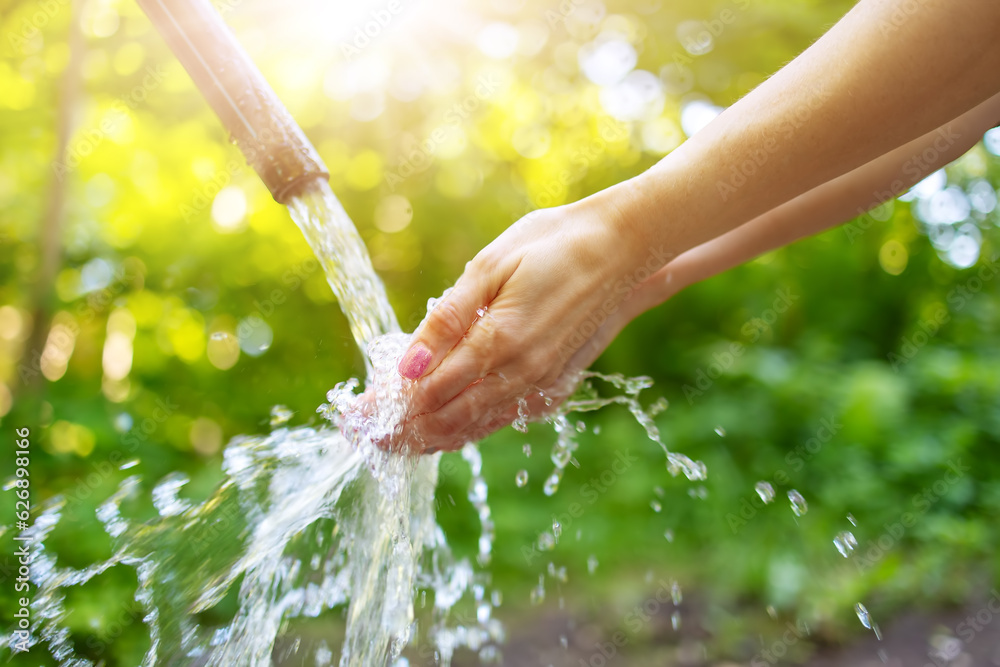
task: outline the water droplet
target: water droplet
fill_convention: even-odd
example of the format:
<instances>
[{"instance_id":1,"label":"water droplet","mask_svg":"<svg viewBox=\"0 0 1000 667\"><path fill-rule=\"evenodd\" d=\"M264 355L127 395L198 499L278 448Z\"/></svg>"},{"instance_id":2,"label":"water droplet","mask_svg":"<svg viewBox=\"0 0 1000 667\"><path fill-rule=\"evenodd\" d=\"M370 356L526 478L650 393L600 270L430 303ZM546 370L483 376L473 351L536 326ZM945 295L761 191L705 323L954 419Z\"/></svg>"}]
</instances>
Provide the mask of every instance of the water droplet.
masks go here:
<instances>
[{"instance_id":1,"label":"water droplet","mask_svg":"<svg viewBox=\"0 0 1000 667\"><path fill-rule=\"evenodd\" d=\"M529 476L527 471L522 469L516 473L515 482L517 487L523 487L527 484Z\"/></svg>"},{"instance_id":2,"label":"water droplet","mask_svg":"<svg viewBox=\"0 0 1000 667\"><path fill-rule=\"evenodd\" d=\"M788 492L788 498L791 504L792 510L795 515L800 517L806 514L808 510L808 506L806 501L802 495L798 491L793 489Z\"/></svg>"},{"instance_id":3,"label":"water droplet","mask_svg":"<svg viewBox=\"0 0 1000 667\"><path fill-rule=\"evenodd\" d=\"M843 557L848 558L857 545L856 537L849 531L842 531L835 537L833 541L838 551Z\"/></svg>"},{"instance_id":4,"label":"water droplet","mask_svg":"<svg viewBox=\"0 0 1000 667\"><path fill-rule=\"evenodd\" d=\"M569 644L568 642L568 638L564 635L560 635L560 642L561 646L565 649L568 649Z\"/></svg>"},{"instance_id":5,"label":"water droplet","mask_svg":"<svg viewBox=\"0 0 1000 667\"><path fill-rule=\"evenodd\" d=\"M720 437L725 437L726 433L725 429L721 426L717 426L714 430L715 433Z\"/></svg>"},{"instance_id":6,"label":"water droplet","mask_svg":"<svg viewBox=\"0 0 1000 667\"><path fill-rule=\"evenodd\" d=\"M539 534L538 541L538 546L540 550L547 551L554 549L556 542L556 540L551 533L546 532Z\"/></svg>"},{"instance_id":7,"label":"water droplet","mask_svg":"<svg viewBox=\"0 0 1000 667\"><path fill-rule=\"evenodd\" d=\"M522 397L517 402L518 407L516 419L512 423L512 427L517 431L521 433L527 433L528 429L527 423L529 415L528 405L526 398Z\"/></svg>"},{"instance_id":8,"label":"water droplet","mask_svg":"<svg viewBox=\"0 0 1000 667\"><path fill-rule=\"evenodd\" d=\"M491 603L494 608L501 606L502 602L502 592L499 590L494 590L491 594Z\"/></svg>"},{"instance_id":9,"label":"water droplet","mask_svg":"<svg viewBox=\"0 0 1000 667\"><path fill-rule=\"evenodd\" d=\"M674 539L674 534L673 530L669 529L667 529L664 534L665 539L669 542L667 543L673 543Z\"/></svg>"},{"instance_id":10,"label":"water droplet","mask_svg":"<svg viewBox=\"0 0 1000 667\"><path fill-rule=\"evenodd\" d=\"M532 453L532 449L530 444L529 443L525 443L522 448L523 454L524 452L525 457L530 457Z\"/></svg>"},{"instance_id":11,"label":"water droplet","mask_svg":"<svg viewBox=\"0 0 1000 667\"><path fill-rule=\"evenodd\" d=\"M545 598L544 575L539 575L539 584L530 591L530 601L532 605L541 605Z\"/></svg>"},{"instance_id":12,"label":"water droplet","mask_svg":"<svg viewBox=\"0 0 1000 667\"><path fill-rule=\"evenodd\" d=\"M593 434L596 435L600 435L601 431L601 427L599 425L595 425L592 430Z\"/></svg>"},{"instance_id":13,"label":"water droplet","mask_svg":"<svg viewBox=\"0 0 1000 667\"><path fill-rule=\"evenodd\" d=\"M596 570L598 566L598 559L593 555L589 555L587 561L587 568L589 574L593 575Z\"/></svg>"},{"instance_id":14,"label":"water droplet","mask_svg":"<svg viewBox=\"0 0 1000 667\"><path fill-rule=\"evenodd\" d=\"M129 413L123 412L116 416L113 423L116 430L122 433L129 431L133 425L133 418Z\"/></svg>"},{"instance_id":15,"label":"water droplet","mask_svg":"<svg viewBox=\"0 0 1000 667\"><path fill-rule=\"evenodd\" d=\"M562 583L566 583L568 579L567 571L565 566L559 567L558 568L551 562L549 562L547 570L550 577L559 581Z\"/></svg>"},{"instance_id":16,"label":"water droplet","mask_svg":"<svg viewBox=\"0 0 1000 667\"><path fill-rule=\"evenodd\" d=\"M872 628L872 622L871 615L863 603L856 603L855 609L857 616L864 627L870 629Z\"/></svg>"},{"instance_id":17,"label":"water droplet","mask_svg":"<svg viewBox=\"0 0 1000 667\"><path fill-rule=\"evenodd\" d=\"M477 608L477 619L480 624L485 624L489 621L491 614L492 609L489 603L481 603Z\"/></svg>"},{"instance_id":18,"label":"water droplet","mask_svg":"<svg viewBox=\"0 0 1000 667\"><path fill-rule=\"evenodd\" d=\"M553 496L558 490L559 484L561 480L561 470L557 468L546 480L543 487L543 493L547 496Z\"/></svg>"},{"instance_id":19,"label":"water droplet","mask_svg":"<svg viewBox=\"0 0 1000 667\"><path fill-rule=\"evenodd\" d=\"M556 540L558 540L562 533L562 528L561 523L557 520L553 518L552 528L552 532Z\"/></svg>"},{"instance_id":20,"label":"water droplet","mask_svg":"<svg viewBox=\"0 0 1000 667\"><path fill-rule=\"evenodd\" d=\"M770 605L766 606L766 610L768 614L771 618L776 620L778 616L777 617L777 612L774 606Z\"/></svg>"},{"instance_id":21,"label":"water droplet","mask_svg":"<svg viewBox=\"0 0 1000 667\"><path fill-rule=\"evenodd\" d=\"M656 486L653 490L655 495L661 498L663 498L665 494L664 490L661 486Z\"/></svg>"},{"instance_id":22,"label":"water droplet","mask_svg":"<svg viewBox=\"0 0 1000 667\"><path fill-rule=\"evenodd\" d=\"M683 599L682 591L680 586L677 581L671 581L671 596L674 606L679 606Z\"/></svg>"},{"instance_id":23,"label":"water droplet","mask_svg":"<svg viewBox=\"0 0 1000 667\"><path fill-rule=\"evenodd\" d=\"M488 486L482 478L474 478L471 483L468 495L469 501L477 505L485 503L488 493Z\"/></svg>"},{"instance_id":24,"label":"water droplet","mask_svg":"<svg viewBox=\"0 0 1000 667\"><path fill-rule=\"evenodd\" d=\"M669 404L668 399L661 397L650 406L647 414L651 417L655 417L664 411L668 408Z\"/></svg>"},{"instance_id":25,"label":"water droplet","mask_svg":"<svg viewBox=\"0 0 1000 667\"><path fill-rule=\"evenodd\" d=\"M671 616L671 622L672 628L676 631L680 629L681 623L681 613L678 611L674 611Z\"/></svg>"},{"instance_id":26,"label":"water droplet","mask_svg":"<svg viewBox=\"0 0 1000 667\"><path fill-rule=\"evenodd\" d=\"M768 504L774 500L775 496L775 491L773 487L769 482L764 481L760 481L755 484L755 489L758 495L765 504Z\"/></svg>"},{"instance_id":27,"label":"water droplet","mask_svg":"<svg viewBox=\"0 0 1000 667\"><path fill-rule=\"evenodd\" d=\"M211 340L220 341L225 341L231 337L229 333L224 331L216 331L211 334L210 337Z\"/></svg>"},{"instance_id":28,"label":"water droplet","mask_svg":"<svg viewBox=\"0 0 1000 667\"><path fill-rule=\"evenodd\" d=\"M650 503L650 505L654 512L658 513L662 511L662 506L660 502L654 499Z\"/></svg>"},{"instance_id":29,"label":"water droplet","mask_svg":"<svg viewBox=\"0 0 1000 667\"><path fill-rule=\"evenodd\" d=\"M271 408L270 415L270 425L272 429L288 423L294 415L294 412L284 405L276 405Z\"/></svg>"},{"instance_id":30,"label":"water droplet","mask_svg":"<svg viewBox=\"0 0 1000 667\"><path fill-rule=\"evenodd\" d=\"M708 496L708 491L706 487L702 485L695 487L688 490L688 495L692 498L700 499L705 500Z\"/></svg>"},{"instance_id":31,"label":"water droplet","mask_svg":"<svg viewBox=\"0 0 1000 667\"><path fill-rule=\"evenodd\" d=\"M126 470L137 466L140 462L139 458L135 458L121 464L119 468L121 470Z\"/></svg>"},{"instance_id":32,"label":"water droplet","mask_svg":"<svg viewBox=\"0 0 1000 667\"><path fill-rule=\"evenodd\" d=\"M482 664L500 664L502 661L502 655L499 649L494 645L489 645L482 648L479 652L479 659Z\"/></svg>"},{"instance_id":33,"label":"water droplet","mask_svg":"<svg viewBox=\"0 0 1000 667\"><path fill-rule=\"evenodd\" d=\"M856 527L858 525L855 518L850 512L847 516L848 521L854 526Z\"/></svg>"}]
</instances>

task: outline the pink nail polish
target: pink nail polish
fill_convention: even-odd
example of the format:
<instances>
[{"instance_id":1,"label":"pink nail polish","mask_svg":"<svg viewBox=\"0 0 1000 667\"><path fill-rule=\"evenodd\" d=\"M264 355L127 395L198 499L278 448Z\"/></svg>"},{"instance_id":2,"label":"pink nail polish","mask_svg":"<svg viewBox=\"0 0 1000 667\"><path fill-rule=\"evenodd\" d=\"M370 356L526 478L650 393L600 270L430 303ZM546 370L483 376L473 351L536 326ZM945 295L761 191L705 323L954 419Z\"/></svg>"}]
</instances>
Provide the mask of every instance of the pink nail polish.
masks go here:
<instances>
[{"instance_id":1,"label":"pink nail polish","mask_svg":"<svg viewBox=\"0 0 1000 667\"><path fill-rule=\"evenodd\" d=\"M419 343L408 350L399 363L398 368L400 375L408 379L414 380L420 377L427 368L431 360L431 352L425 345Z\"/></svg>"}]
</instances>

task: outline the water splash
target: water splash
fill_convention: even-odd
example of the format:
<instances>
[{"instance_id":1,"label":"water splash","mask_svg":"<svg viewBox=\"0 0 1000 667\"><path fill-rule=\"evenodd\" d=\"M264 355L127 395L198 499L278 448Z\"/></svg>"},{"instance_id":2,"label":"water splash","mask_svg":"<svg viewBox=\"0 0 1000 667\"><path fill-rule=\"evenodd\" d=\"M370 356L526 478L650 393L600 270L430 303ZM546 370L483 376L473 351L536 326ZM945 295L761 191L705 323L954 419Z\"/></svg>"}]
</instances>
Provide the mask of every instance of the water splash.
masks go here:
<instances>
[{"instance_id":1,"label":"water splash","mask_svg":"<svg viewBox=\"0 0 1000 667\"><path fill-rule=\"evenodd\" d=\"M755 484L755 490L762 501L766 504L768 504L774 500L776 494L774 488L769 482L764 481L760 481Z\"/></svg>"},{"instance_id":2,"label":"water splash","mask_svg":"<svg viewBox=\"0 0 1000 667\"><path fill-rule=\"evenodd\" d=\"M881 641L882 638L879 626L875 623L865 605L859 602L855 607L855 611L860 621L864 627L873 631L878 641Z\"/></svg>"},{"instance_id":3,"label":"water splash","mask_svg":"<svg viewBox=\"0 0 1000 667\"><path fill-rule=\"evenodd\" d=\"M848 558L852 554L858 543L854 535L849 531L841 531L833 540L834 544L838 551L844 558Z\"/></svg>"},{"instance_id":4,"label":"water splash","mask_svg":"<svg viewBox=\"0 0 1000 667\"><path fill-rule=\"evenodd\" d=\"M337 384L317 411L325 422L316 427L289 427L293 412L280 405L271 410L269 435L235 437L224 450L224 483L201 503L183 497L188 477L172 473L154 486L151 499L157 514L152 520L131 509L142 496L141 477L129 475L96 513L113 545L111 558L82 569L61 566L45 544L63 517L65 499L50 498L25 534L36 556L32 566L34 628L28 646L42 645L62 667L93 667L92 661L75 655L66 620L65 592L116 567L133 568L138 584L135 594L151 639L142 667L179 664L269 666L276 640L293 619L317 617L326 610L346 606L346 631L339 664L343 667L407 664L399 654L417 635L415 599L424 607L430 591L434 604L424 631L434 644L437 663L447 666L461 645L477 652L484 662L498 662L505 631L491 612L500 602L499 590L487 596L488 574L476 569L490 565L495 533L479 451L471 442L461 452L472 473L468 497L480 520L480 536L476 564L454 557L436 520L434 499L440 455L417 457L385 451L377 446L400 433L412 386L394 371L411 338L401 331L356 230L327 185L320 184L290 204L290 211L319 259L359 346L365 352L367 409L355 409L361 384L357 378ZM670 474L705 480L705 465L666 449L652 417L667 405L663 401L644 411L638 397L651 379L583 372L580 389L548 418L557 435L551 458L556 469L545 482L545 494L555 494L567 464L573 461L582 422L572 425L569 416L614 404L624 405L665 453ZM203 627L198 615L215 607L235 588L239 598L235 616L223 627ZM472 597L476 619L457 625L449 613L460 600ZM562 530L556 524L538 538L539 549L553 550ZM315 664L332 665L333 653L324 641L315 651ZM545 599L544 574L530 596L537 605ZM605 382L621 393L600 397L594 382ZM565 567L554 569L553 579L566 581ZM526 406L520 405L518 420L526 423Z\"/></svg>"},{"instance_id":5,"label":"water splash","mask_svg":"<svg viewBox=\"0 0 1000 667\"><path fill-rule=\"evenodd\" d=\"M793 513L798 517L804 516L808 511L808 505L801 493L794 489L787 492L787 494Z\"/></svg>"}]
</instances>

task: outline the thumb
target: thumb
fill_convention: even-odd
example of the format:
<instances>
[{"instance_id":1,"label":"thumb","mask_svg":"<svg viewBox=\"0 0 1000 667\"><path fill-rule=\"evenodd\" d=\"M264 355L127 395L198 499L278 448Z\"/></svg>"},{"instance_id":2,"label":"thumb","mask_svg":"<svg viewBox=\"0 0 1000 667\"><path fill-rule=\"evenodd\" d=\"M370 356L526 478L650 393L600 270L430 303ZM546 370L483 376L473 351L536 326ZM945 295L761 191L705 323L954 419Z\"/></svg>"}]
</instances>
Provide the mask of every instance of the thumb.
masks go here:
<instances>
[{"instance_id":1,"label":"thumb","mask_svg":"<svg viewBox=\"0 0 1000 667\"><path fill-rule=\"evenodd\" d=\"M415 380L432 371L459 342L478 318L480 310L489 304L499 291L499 281L489 279L480 272L465 273L455 285L435 306L415 333L411 345L398 364L398 372L404 378Z\"/></svg>"}]
</instances>

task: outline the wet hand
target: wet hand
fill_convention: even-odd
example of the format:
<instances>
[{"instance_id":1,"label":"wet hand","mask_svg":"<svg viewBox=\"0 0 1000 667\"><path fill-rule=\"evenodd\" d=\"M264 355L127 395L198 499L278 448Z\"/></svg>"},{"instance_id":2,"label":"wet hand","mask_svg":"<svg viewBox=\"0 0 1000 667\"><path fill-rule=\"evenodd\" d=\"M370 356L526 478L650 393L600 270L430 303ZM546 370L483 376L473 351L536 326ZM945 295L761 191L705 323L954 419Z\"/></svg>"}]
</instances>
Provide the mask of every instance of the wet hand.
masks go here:
<instances>
[{"instance_id":1,"label":"wet hand","mask_svg":"<svg viewBox=\"0 0 1000 667\"><path fill-rule=\"evenodd\" d=\"M467 441L479 439L518 418L518 399L527 399L521 410L534 419L574 391L578 373L589 365L632 318L650 306L663 273L657 273L670 257L662 248L650 248L636 238L610 208L585 200L572 205L538 211L518 221L475 257L453 289L441 299L415 333L412 344L397 366L400 375L415 382L410 410L401 439L420 449L457 449Z\"/></svg>"}]
</instances>

